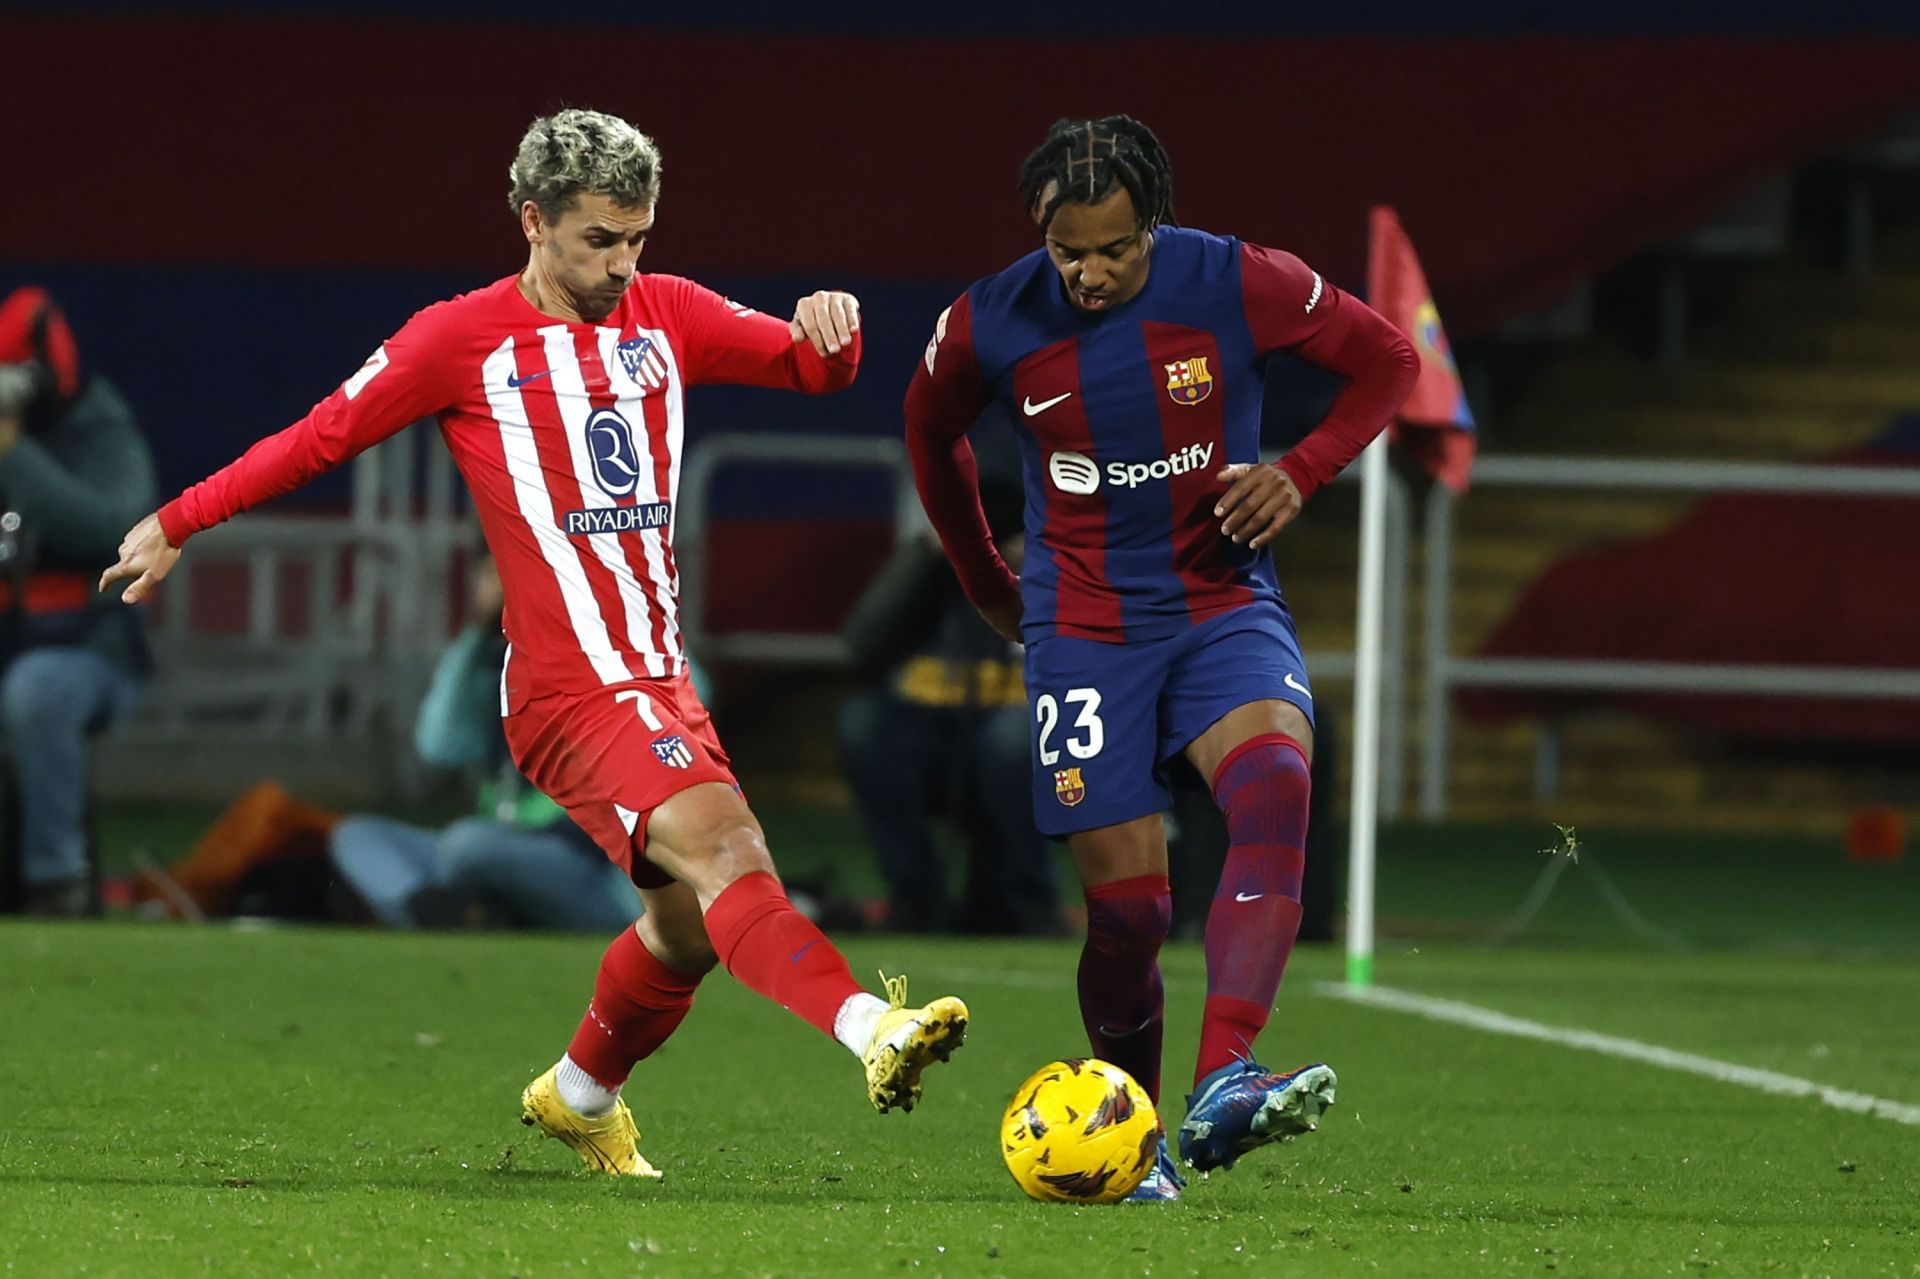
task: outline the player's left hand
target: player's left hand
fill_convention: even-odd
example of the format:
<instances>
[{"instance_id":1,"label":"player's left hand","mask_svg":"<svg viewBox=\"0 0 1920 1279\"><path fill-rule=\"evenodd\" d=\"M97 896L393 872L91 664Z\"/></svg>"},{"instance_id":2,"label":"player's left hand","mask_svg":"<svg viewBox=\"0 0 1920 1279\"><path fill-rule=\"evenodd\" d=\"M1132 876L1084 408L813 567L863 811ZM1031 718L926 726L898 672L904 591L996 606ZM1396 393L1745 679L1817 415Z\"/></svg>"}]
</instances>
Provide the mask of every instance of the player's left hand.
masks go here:
<instances>
[{"instance_id":1,"label":"player's left hand","mask_svg":"<svg viewBox=\"0 0 1920 1279\"><path fill-rule=\"evenodd\" d=\"M853 335L859 331L859 302L850 292L820 291L798 300L790 325L790 332L795 343L810 342L817 353L823 357L837 353L851 342Z\"/></svg>"},{"instance_id":2,"label":"player's left hand","mask_svg":"<svg viewBox=\"0 0 1920 1279\"><path fill-rule=\"evenodd\" d=\"M1276 466L1265 464L1231 464L1217 473L1216 479L1228 484L1228 489L1214 508L1215 515L1223 518L1222 533L1237 543L1244 543L1257 550L1271 541L1301 510L1303 501L1291 478Z\"/></svg>"},{"instance_id":3,"label":"player's left hand","mask_svg":"<svg viewBox=\"0 0 1920 1279\"><path fill-rule=\"evenodd\" d=\"M148 515L131 529L119 544L119 560L102 574L98 589L103 592L113 583L129 578L135 579L122 592L121 599L128 604L136 603L166 576L180 557L181 551L168 541L156 513Z\"/></svg>"}]
</instances>

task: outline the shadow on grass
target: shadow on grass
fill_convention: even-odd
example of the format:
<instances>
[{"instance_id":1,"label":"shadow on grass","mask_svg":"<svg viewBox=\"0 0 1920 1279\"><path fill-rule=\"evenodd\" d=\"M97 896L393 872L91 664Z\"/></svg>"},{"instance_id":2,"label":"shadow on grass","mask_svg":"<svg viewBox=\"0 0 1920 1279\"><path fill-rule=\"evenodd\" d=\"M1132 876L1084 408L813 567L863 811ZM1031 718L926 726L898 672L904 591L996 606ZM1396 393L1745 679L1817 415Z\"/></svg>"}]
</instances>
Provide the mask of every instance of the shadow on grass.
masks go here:
<instances>
[{"instance_id":1,"label":"shadow on grass","mask_svg":"<svg viewBox=\"0 0 1920 1279\"><path fill-rule=\"evenodd\" d=\"M363 1193L385 1196L399 1190L426 1197L472 1200L517 1200L551 1203L562 1193L568 1199L650 1200L682 1206L738 1206L744 1204L815 1206L828 1202L852 1205L921 1205L1004 1204L1018 1199L1010 1190L941 1186L929 1182L887 1186L833 1181L801 1175L773 1178L741 1175L738 1170L715 1171L710 1175L677 1175L665 1180L608 1178L572 1169L476 1167L443 1171L398 1171L368 1175L316 1171L247 1173L228 1170L0 1171L0 1187L173 1192L223 1191L239 1198L250 1196L320 1198Z\"/></svg>"}]
</instances>

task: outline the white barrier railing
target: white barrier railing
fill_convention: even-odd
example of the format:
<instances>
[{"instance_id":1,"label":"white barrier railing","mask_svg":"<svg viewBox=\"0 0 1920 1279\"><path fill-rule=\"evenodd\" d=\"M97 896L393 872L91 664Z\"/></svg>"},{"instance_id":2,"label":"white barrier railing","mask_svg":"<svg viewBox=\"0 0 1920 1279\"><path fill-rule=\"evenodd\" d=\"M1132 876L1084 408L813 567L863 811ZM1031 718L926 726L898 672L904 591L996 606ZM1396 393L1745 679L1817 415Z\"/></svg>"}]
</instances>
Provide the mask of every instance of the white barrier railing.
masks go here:
<instances>
[{"instance_id":1,"label":"white barrier railing","mask_svg":"<svg viewBox=\"0 0 1920 1279\"><path fill-rule=\"evenodd\" d=\"M715 633L706 626L707 582L712 569L707 545L715 480L724 468L743 464L782 465L798 468L868 468L887 472L894 498L896 537L913 534L924 522L907 465L904 444L891 438L760 433L724 433L704 437L688 449L674 521L675 558L680 570L680 627L687 651L703 661L761 661L789 665L832 667L847 664L850 655L839 633L828 634L764 630Z\"/></svg>"},{"instance_id":2,"label":"white barrier railing","mask_svg":"<svg viewBox=\"0 0 1920 1279\"><path fill-rule=\"evenodd\" d=\"M247 739L310 754L323 743L329 755L358 751L368 768L403 784L414 774L408 725L465 584L451 569L457 555L478 548L478 529L459 509L461 500L451 460L430 426L416 426L363 455L352 465L352 509L349 517L256 513L199 534L160 592L151 633L158 671L137 718L115 735L134 746L162 743L182 761L195 759L202 744L231 745L236 720L245 718ZM245 603L238 613L205 598L213 582ZM282 750L279 765L297 768ZM367 753L390 746L392 757Z\"/></svg>"},{"instance_id":3,"label":"white barrier railing","mask_svg":"<svg viewBox=\"0 0 1920 1279\"><path fill-rule=\"evenodd\" d=\"M1436 820L1446 817L1452 690L1467 687L1743 694L1787 698L1823 697L1920 699L1920 668L1881 668L1559 659L1462 658L1451 655L1450 618L1454 497L1438 485L1429 495L1425 527L1426 593L1421 816ZM1516 456L1481 458L1472 474L1475 487L1646 491L1701 494L1733 492L1920 499L1920 470L1842 466Z\"/></svg>"},{"instance_id":4,"label":"white barrier railing","mask_svg":"<svg viewBox=\"0 0 1920 1279\"><path fill-rule=\"evenodd\" d=\"M372 665L387 641L418 631L418 547L405 531L382 526L364 527L339 518L257 515L201 533L173 569L164 588L164 617L153 636L160 674L147 708L175 737L188 731L193 720L236 707L257 707L260 726L316 739L326 735L337 700L349 697L348 720L358 722L392 691L386 673ZM209 631L197 626L195 583L237 564L241 571L246 611L243 625L235 632ZM283 601L306 623L295 645L282 630ZM295 600L287 601L287 569L304 579ZM342 597L343 575L350 575L351 589Z\"/></svg>"}]
</instances>

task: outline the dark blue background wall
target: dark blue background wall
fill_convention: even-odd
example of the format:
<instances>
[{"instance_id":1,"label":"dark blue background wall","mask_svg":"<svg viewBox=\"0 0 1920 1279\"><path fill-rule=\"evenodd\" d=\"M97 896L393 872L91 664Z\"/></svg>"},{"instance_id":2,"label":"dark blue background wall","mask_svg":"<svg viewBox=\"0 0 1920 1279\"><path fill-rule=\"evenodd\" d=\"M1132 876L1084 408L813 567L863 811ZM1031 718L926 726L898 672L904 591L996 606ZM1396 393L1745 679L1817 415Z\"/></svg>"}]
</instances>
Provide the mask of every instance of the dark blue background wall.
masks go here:
<instances>
[{"instance_id":1,"label":"dark blue background wall","mask_svg":"<svg viewBox=\"0 0 1920 1279\"><path fill-rule=\"evenodd\" d=\"M125 386L158 440L164 484L178 488L305 410L420 305L516 270L525 252L503 199L506 158L530 116L570 101L622 112L656 134L667 156L667 185L649 267L695 276L778 315L816 286L851 287L866 302L868 362L854 391L825 400L714 390L695 401L694 428L895 432L899 397L935 316L960 288L1033 244L1010 190L1018 161L1054 117L1129 109L1154 125L1173 152L1182 219L1298 251L1340 283L1360 283L1368 205L1398 206L1456 337L1477 332L1700 216L1756 176L1855 139L1920 97L1920 4L1493 4L1185 5L1105 5L835 6L824 16L758 0L646 27L651 10L371 0L360 4L66 4L57 9L0 3L8 189L0 204L0 287L39 281L66 302L92 364Z\"/></svg>"},{"instance_id":2,"label":"dark blue background wall","mask_svg":"<svg viewBox=\"0 0 1920 1279\"><path fill-rule=\"evenodd\" d=\"M801 6L786 0L744 0L707 6L613 6L595 9L515 0L208 0L193 5L161 0L69 0L61 7L111 13L146 11L395 15L694 31L939 35L943 34L1113 36L1122 25L1138 25L1174 39L1205 33L1288 33L1304 35L1560 35L1920 34L1920 7L1903 0L1847 0L1818 4L1797 0L1494 0L1435 4L1434 0L1339 0L1314 4L1265 0L1212 0L1173 6L1136 0L1108 0L1096 7L1036 4L1028 0L978 0L965 4L901 4L894 0L847 0L828 6ZM0 9L49 8L3 0Z\"/></svg>"}]
</instances>

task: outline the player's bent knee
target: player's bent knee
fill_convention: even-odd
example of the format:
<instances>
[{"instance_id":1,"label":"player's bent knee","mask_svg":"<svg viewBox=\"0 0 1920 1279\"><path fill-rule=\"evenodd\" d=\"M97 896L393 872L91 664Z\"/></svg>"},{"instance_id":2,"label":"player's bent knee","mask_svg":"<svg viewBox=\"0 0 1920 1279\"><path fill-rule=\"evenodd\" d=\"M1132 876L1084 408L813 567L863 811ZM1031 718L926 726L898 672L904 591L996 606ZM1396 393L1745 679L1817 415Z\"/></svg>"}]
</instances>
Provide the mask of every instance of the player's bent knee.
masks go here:
<instances>
[{"instance_id":1,"label":"player's bent knee","mask_svg":"<svg viewBox=\"0 0 1920 1279\"><path fill-rule=\"evenodd\" d=\"M1130 956L1150 957L1159 953L1171 930L1172 913L1170 896L1162 895L1116 908L1113 904L1096 897L1088 900L1088 944L1094 951L1115 957Z\"/></svg>"},{"instance_id":2,"label":"player's bent knee","mask_svg":"<svg viewBox=\"0 0 1920 1279\"><path fill-rule=\"evenodd\" d=\"M1224 757L1213 779L1213 792L1224 816L1232 845L1228 861L1249 856L1267 865L1274 878L1269 890L1299 902L1312 779L1310 767L1297 743L1281 734L1249 739ZM1227 889L1228 879L1223 875L1219 892Z\"/></svg>"},{"instance_id":3,"label":"player's bent knee","mask_svg":"<svg viewBox=\"0 0 1920 1279\"><path fill-rule=\"evenodd\" d=\"M1243 704L1217 722L1191 744L1184 753L1204 779L1213 779L1226 760L1250 742L1273 737L1286 737L1303 761L1311 762L1313 750L1313 728L1305 713L1292 703L1272 699Z\"/></svg>"},{"instance_id":4,"label":"player's bent knee","mask_svg":"<svg viewBox=\"0 0 1920 1279\"><path fill-rule=\"evenodd\" d=\"M637 922L636 927L643 943L649 952L669 967L682 973L706 973L719 962L707 934L696 902L689 918L678 911L650 911Z\"/></svg>"},{"instance_id":5,"label":"player's bent knee","mask_svg":"<svg viewBox=\"0 0 1920 1279\"><path fill-rule=\"evenodd\" d=\"M712 832L701 844L693 856L703 864L704 874L699 877L717 891L745 876L761 873L775 874L775 867L759 827L753 823L741 823Z\"/></svg>"},{"instance_id":6,"label":"player's bent knee","mask_svg":"<svg viewBox=\"0 0 1920 1279\"><path fill-rule=\"evenodd\" d=\"M1301 711L1290 705L1284 705L1282 711L1276 718L1275 730L1292 740L1305 760L1310 764L1313 757L1314 743L1314 734L1312 725Z\"/></svg>"},{"instance_id":7,"label":"player's bent knee","mask_svg":"<svg viewBox=\"0 0 1920 1279\"><path fill-rule=\"evenodd\" d=\"M1288 792L1299 792L1302 800L1311 786L1310 760L1305 746L1289 734L1274 733L1251 738L1225 753L1208 779L1224 813L1237 798L1243 798L1249 793L1243 789L1252 783L1265 792L1277 787Z\"/></svg>"},{"instance_id":8,"label":"player's bent knee","mask_svg":"<svg viewBox=\"0 0 1920 1279\"><path fill-rule=\"evenodd\" d=\"M702 900L709 900L735 880L754 873L773 873L774 867L760 827L740 796L729 787L713 784L688 788L656 809L648 827L648 858L695 891Z\"/></svg>"}]
</instances>

